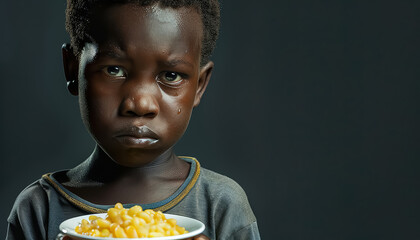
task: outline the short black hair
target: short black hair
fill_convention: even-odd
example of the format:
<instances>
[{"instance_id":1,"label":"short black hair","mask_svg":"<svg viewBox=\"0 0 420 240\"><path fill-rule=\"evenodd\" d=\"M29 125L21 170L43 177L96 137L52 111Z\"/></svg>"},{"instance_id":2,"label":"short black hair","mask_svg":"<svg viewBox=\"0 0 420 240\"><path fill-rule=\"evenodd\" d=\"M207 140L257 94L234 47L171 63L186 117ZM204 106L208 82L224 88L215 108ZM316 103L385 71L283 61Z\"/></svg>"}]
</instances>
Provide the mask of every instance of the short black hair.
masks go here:
<instances>
[{"instance_id":1,"label":"short black hair","mask_svg":"<svg viewBox=\"0 0 420 240\"><path fill-rule=\"evenodd\" d=\"M66 29L70 36L71 41L71 45L76 56L79 56L83 48L85 43L90 41L88 37L89 25L93 11L96 7L108 4L116 4L133 3L138 4L141 6L149 6L158 3L163 7L179 8L182 7L194 7L198 12L200 14L203 26L203 36L201 54L201 66L208 62L213 51L214 50L219 31L220 19L220 10L218 0L67 0L66 17Z\"/></svg>"}]
</instances>

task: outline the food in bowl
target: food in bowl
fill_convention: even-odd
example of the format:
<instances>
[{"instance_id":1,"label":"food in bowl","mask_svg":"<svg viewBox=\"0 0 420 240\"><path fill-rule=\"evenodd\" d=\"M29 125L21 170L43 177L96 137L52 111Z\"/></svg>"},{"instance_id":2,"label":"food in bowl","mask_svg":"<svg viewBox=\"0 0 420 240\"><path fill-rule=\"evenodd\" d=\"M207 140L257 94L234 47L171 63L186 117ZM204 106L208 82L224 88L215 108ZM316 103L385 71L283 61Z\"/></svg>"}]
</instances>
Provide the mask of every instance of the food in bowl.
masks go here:
<instances>
[{"instance_id":1,"label":"food in bowl","mask_svg":"<svg viewBox=\"0 0 420 240\"><path fill-rule=\"evenodd\" d=\"M121 203L117 203L113 208L109 208L105 219L94 215L92 215L87 219L83 219L80 224L75 227L75 231L79 234L90 236L99 237L128 238L149 238L158 237L175 236L187 233L189 232L183 227L178 226L176 220L171 218L167 219L161 211L155 211L150 209L144 210L138 205L134 206L129 209L124 208Z\"/></svg>"}]
</instances>

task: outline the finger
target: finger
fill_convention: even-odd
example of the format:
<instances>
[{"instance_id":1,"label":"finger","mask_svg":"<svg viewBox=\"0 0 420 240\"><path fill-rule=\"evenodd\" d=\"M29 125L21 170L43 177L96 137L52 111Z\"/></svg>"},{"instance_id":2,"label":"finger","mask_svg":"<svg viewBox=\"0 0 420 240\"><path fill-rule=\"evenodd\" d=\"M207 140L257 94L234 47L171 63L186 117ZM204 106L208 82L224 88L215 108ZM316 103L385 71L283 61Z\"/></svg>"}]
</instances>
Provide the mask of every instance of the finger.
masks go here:
<instances>
[{"instance_id":1,"label":"finger","mask_svg":"<svg viewBox=\"0 0 420 240\"><path fill-rule=\"evenodd\" d=\"M195 240L209 240L211 239L206 236L202 234L201 234L196 236L192 239Z\"/></svg>"},{"instance_id":2,"label":"finger","mask_svg":"<svg viewBox=\"0 0 420 240\"><path fill-rule=\"evenodd\" d=\"M59 234L56 239L57 240L73 240L68 236L66 236L62 234Z\"/></svg>"},{"instance_id":3,"label":"finger","mask_svg":"<svg viewBox=\"0 0 420 240\"><path fill-rule=\"evenodd\" d=\"M192 238L184 239L182 240L211 240L204 235L198 235Z\"/></svg>"}]
</instances>

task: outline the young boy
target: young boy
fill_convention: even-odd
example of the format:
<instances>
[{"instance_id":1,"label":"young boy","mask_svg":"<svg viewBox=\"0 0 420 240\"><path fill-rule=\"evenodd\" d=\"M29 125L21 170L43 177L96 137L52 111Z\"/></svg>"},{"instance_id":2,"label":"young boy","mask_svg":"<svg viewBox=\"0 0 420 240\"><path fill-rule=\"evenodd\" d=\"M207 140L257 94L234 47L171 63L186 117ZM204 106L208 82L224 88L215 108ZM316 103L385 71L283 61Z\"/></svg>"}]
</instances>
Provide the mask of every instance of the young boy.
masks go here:
<instances>
[{"instance_id":1,"label":"young boy","mask_svg":"<svg viewBox=\"0 0 420 240\"><path fill-rule=\"evenodd\" d=\"M66 15L67 29L71 38L71 45L64 45L62 49L65 73L70 93L78 96L82 119L97 145L90 157L75 168L44 175L41 179L29 186L18 196L8 220L8 234L6 239L55 239L59 231L58 227L61 222L69 218L86 214L104 212L119 201L127 208L139 204L145 209L152 209L186 216L200 220L207 226L204 234L194 239L260 239L256 221L244 192L233 180L201 167L198 161L191 157L177 157L173 152L172 148L186 130L193 108L198 105L209 81L213 67L209 57L214 47L218 32L219 10L217 0L119 0L68 0Z\"/></svg>"}]
</instances>

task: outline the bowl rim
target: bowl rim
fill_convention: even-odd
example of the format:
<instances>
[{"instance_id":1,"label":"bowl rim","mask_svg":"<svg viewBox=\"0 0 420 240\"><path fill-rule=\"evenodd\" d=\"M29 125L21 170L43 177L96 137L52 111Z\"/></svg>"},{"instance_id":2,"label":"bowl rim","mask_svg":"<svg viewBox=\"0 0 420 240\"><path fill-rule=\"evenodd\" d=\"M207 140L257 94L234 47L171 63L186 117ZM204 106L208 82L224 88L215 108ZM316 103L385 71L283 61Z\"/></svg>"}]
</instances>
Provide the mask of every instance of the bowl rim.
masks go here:
<instances>
[{"instance_id":1,"label":"bowl rim","mask_svg":"<svg viewBox=\"0 0 420 240\"><path fill-rule=\"evenodd\" d=\"M68 225L75 221L79 222L83 219L87 219L91 216L98 216L104 218L106 217L107 213L98 213L94 214L90 214L70 218L62 222L59 226L60 233L76 239L96 240L101 239L108 240L112 239L125 240L142 239L147 240L145 239L154 240L169 240L184 239L193 237L201 233L205 230L205 225L200 221L196 219L180 215L163 213L167 219L172 218L176 219L178 223L180 219L192 222L198 225L199 227L191 231L186 228L188 227L183 226L189 231L188 233L174 236L161 237L145 238L119 238L101 237L97 237L82 235L75 232L74 227L76 226L70 227Z\"/></svg>"}]
</instances>

